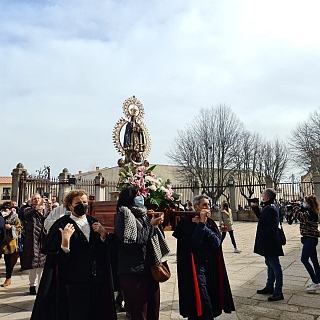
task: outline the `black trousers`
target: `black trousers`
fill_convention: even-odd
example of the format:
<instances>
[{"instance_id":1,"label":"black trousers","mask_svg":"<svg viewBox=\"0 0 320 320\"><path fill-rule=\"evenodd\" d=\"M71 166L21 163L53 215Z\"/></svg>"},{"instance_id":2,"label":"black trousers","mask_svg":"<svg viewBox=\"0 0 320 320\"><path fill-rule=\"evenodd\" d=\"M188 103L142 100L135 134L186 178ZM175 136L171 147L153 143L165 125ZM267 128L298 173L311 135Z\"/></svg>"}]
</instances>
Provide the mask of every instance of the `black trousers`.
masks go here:
<instances>
[{"instance_id":1,"label":"black trousers","mask_svg":"<svg viewBox=\"0 0 320 320\"><path fill-rule=\"evenodd\" d=\"M7 279L11 278L12 274L13 266L12 262L12 258L13 254L4 254L4 258L6 269L6 279Z\"/></svg>"}]
</instances>

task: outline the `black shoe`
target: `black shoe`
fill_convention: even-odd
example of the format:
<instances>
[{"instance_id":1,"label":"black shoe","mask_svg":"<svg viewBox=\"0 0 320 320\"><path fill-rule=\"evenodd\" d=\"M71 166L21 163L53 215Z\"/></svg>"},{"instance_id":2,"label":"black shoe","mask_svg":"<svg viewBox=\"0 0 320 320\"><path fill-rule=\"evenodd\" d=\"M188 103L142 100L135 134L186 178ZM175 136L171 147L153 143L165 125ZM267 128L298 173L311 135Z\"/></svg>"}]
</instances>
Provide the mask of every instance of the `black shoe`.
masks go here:
<instances>
[{"instance_id":1,"label":"black shoe","mask_svg":"<svg viewBox=\"0 0 320 320\"><path fill-rule=\"evenodd\" d=\"M257 293L260 294L273 294L274 292L275 291L271 288L268 288L266 287L260 290L257 290Z\"/></svg>"},{"instance_id":2,"label":"black shoe","mask_svg":"<svg viewBox=\"0 0 320 320\"><path fill-rule=\"evenodd\" d=\"M30 286L29 292L30 290L30 295L36 295L36 287L32 286Z\"/></svg>"},{"instance_id":3,"label":"black shoe","mask_svg":"<svg viewBox=\"0 0 320 320\"><path fill-rule=\"evenodd\" d=\"M284 300L284 297L282 293L274 293L273 295L268 298L268 301L277 301Z\"/></svg>"}]
</instances>

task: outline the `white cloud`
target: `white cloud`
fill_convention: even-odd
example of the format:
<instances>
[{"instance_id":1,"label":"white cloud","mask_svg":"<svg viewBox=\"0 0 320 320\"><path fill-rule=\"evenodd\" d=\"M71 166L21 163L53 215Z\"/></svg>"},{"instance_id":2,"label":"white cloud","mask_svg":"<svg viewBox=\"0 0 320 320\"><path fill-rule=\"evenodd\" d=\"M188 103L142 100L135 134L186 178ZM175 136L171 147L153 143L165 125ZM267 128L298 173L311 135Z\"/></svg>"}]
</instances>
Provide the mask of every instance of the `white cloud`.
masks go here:
<instances>
[{"instance_id":1,"label":"white cloud","mask_svg":"<svg viewBox=\"0 0 320 320\"><path fill-rule=\"evenodd\" d=\"M50 165L55 175L66 166L70 171L87 170L92 162L101 167L115 165L119 156L114 149L111 138L113 126L122 115L122 102L134 93L144 105L146 114L144 121L150 131L152 142L151 163L166 163L165 155L177 130L196 116L200 108L224 103L229 105L250 130L260 132L264 137L285 136L297 122L307 118L308 113L319 106L319 67L318 60L320 48L318 33L320 22L316 15L320 11L317 1L183 1L164 1L156 3L149 1L28 1L0 2L0 18L2 22L0 33L0 79L2 86L0 101L2 120L6 128L10 127L10 137L3 140L0 146L13 149L1 166L1 175L8 175L17 162L23 162L29 171L34 171L45 164Z\"/></svg>"}]
</instances>

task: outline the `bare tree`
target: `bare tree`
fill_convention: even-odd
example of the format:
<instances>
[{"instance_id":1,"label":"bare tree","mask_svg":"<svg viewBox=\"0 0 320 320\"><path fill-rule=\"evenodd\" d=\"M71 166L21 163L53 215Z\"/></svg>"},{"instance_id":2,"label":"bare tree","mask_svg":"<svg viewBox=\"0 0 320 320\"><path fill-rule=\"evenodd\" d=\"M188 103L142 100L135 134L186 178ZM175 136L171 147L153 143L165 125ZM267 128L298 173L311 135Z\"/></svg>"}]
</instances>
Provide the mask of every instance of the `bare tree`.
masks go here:
<instances>
[{"instance_id":1,"label":"bare tree","mask_svg":"<svg viewBox=\"0 0 320 320\"><path fill-rule=\"evenodd\" d=\"M319 109L309 114L308 119L304 122L299 123L296 127L292 132L290 138L289 136L289 141L291 157L292 162L299 166L303 170L314 172L320 172L320 107Z\"/></svg>"},{"instance_id":2,"label":"bare tree","mask_svg":"<svg viewBox=\"0 0 320 320\"><path fill-rule=\"evenodd\" d=\"M286 145L277 138L271 142L270 141L266 142L262 145L262 171L264 176L270 176L273 182L275 190L283 177L288 166L288 151Z\"/></svg>"},{"instance_id":3,"label":"bare tree","mask_svg":"<svg viewBox=\"0 0 320 320\"><path fill-rule=\"evenodd\" d=\"M200 182L204 192L211 197L214 203L222 195L226 188L229 175L234 171L236 164L234 156L239 150L241 144L239 142L242 136L243 130L243 125L233 112L230 107L223 105L219 105L218 107L209 109L201 109L198 117L183 130L178 130L178 137L175 138L173 147L166 155L177 165L182 167L181 172L184 177L184 182L194 181L196 179Z\"/></svg>"},{"instance_id":4,"label":"bare tree","mask_svg":"<svg viewBox=\"0 0 320 320\"><path fill-rule=\"evenodd\" d=\"M234 156L236 163L236 168L235 175L237 178L240 194L246 198L246 199L251 198L255 191L255 185L263 183L262 162L262 152L261 154L262 139L259 134L255 133L253 134L247 131L244 131L240 141L238 142L241 144L238 153L235 153Z\"/></svg>"}]
</instances>

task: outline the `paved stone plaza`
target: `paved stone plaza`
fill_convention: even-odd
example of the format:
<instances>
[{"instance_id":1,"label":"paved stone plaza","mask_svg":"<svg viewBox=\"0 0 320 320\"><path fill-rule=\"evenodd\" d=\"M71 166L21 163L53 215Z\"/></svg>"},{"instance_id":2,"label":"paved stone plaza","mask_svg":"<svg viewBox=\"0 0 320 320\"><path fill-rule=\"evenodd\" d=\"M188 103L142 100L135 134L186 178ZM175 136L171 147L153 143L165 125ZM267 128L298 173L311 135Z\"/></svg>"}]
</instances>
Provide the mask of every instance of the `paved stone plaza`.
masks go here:
<instances>
[{"instance_id":1,"label":"paved stone plaza","mask_svg":"<svg viewBox=\"0 0 320 320\"><path fill-rule=\"evenodd\" d=\"M243 250L241 254L234 253L228 234L223 244L224 255L236 308L236 312L232 314L224 314L217 318L221 320L225 319L258 320L268 319L305 320L320 320L320 291L313 294L306 294L305 289L310 280L304 267L300 261L301 246L298 224L290 226L284 223L284 228L287 238L287 244L284 248L285 256L281 258L284 276L284 285L283 289L285 300L277 302L267 302L267 296L256 294L256 290L264 287L266 279L266 267L264 263L264 258L252 253L256 227L256 222L235 222L235 237L239 248ZM13 274L12 285L6 288L0 287L0 320L29 319L35 297L28 295L28 272L18 272L19 266L17 265ZM172 251L168 259L172 273L171 280L161 285L161 305L160 320L183 319L179 316L175 253L175 239L171 236L171 232L167 232L166 236ZM0 282L4 283L4 263L3 258L0 262ZM123 320L127 318L123 314L118 314L118 319Z\"/></svg>"}]
</instances>

